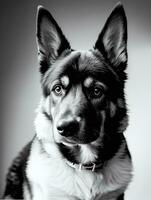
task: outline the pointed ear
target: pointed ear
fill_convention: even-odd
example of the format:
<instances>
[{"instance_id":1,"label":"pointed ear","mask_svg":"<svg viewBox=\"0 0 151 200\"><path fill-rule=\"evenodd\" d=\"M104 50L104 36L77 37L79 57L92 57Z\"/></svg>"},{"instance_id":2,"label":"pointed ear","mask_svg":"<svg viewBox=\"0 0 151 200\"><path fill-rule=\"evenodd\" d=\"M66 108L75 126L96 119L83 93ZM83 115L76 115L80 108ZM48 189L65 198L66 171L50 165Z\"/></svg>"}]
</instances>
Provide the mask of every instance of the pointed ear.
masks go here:
<instances>
[{"instance_id":1,"label":"pointed ear","mask_svg":"<svg viewBox=\"0 0 151 200\"><path fill-rule=\"evenodd\" d=\"M49 67L64 50L69 49L70 49L70 45L69 43L63 34L62 31L55 20L49 12L41 6L38 6L37 21L37 37L38 53L38 57L40 66L40 70L43 75L47 70Z\"/></svg>"},{"instance_id":2,"label":"pointed ear","mask_svg":"<svg viewBox=\"0 0 151 200\"><path fill-rule=\"evenodd\" d=\"M109 60L112 65L118 69L116 70L123 70L126 68L127 58L127 22L125 12L123 6L119 3L114 9L107 20L103 29L99 36L97 41L95 45L95 49L97 49L105 55Z\"/></svg>"}]
</instances>

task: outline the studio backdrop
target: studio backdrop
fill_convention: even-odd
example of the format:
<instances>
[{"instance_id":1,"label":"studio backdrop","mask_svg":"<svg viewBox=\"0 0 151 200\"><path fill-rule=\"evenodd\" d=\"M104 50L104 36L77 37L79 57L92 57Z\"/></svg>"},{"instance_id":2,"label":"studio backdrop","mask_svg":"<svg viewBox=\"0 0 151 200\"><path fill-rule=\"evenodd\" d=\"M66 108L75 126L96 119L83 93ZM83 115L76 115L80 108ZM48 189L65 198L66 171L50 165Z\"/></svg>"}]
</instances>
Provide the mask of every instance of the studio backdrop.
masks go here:
<instances>
[{"instance_id":1,"label":"studio backdrop","mask_svg":"<svg viewBox=\"0 0 151 200\"><path fill-rule=\"evenodd\" d=\"M0 90L1 88L0 103L1 107L0 111L0 194L2 194L5 183L5 176L12 160L21 149L33 136L35 131L33 123L35 116L35 110L38 104L41 94L40 86L39 82L40 78L38 71L37 48L36 43L36 11L38 5L42 5L50 11L60 25L63 31L69 40L73 49L89 49L93 47L96 39L104 24L106 19L117 2L116 0L85 0L81 1L67 0L45 0L41 1L5 0L1 0L0 5ZM128 68L127 70L129 78L126 84L126 98L128 103L129 123L129 127L125 133L129 146L131 152L134 165L133 180L126 192L126 200L147 200L151 199L150 195L151 179L151 105L151 14L151 1L147 0L122 0L125 9L128 21Z\"/></svg>"}]
</instances>

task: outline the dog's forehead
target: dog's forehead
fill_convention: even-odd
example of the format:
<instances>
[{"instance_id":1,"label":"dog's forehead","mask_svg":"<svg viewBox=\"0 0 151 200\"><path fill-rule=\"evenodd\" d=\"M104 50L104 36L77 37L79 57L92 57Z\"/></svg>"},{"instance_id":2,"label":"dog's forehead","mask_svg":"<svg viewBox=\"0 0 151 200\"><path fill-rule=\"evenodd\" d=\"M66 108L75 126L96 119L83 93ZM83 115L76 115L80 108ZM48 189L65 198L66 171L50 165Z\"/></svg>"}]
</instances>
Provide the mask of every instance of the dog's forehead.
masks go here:
<instances>
[{"instance_id":1,"label":"dog's forehead","mask_svg":"<svg viewBox=\"0 0 151 200\"><path fill-rule=\"evenodd\" d=\"M93 76L95 78L99 79L107 74L112 74L112 71L110 66L109 65L109 64L101 53L97 50L91 50L87 51L81 51L80 56L78 62L78 68L80 72L84 72L85 74L89 74Z\"/></svg>"},{"instance_id":2,"label":"dog's forehead","mask_svg":"<svg viewBox=\"0 0 151 200\"><path fill-rule=\"evenodd\" d=\"M98 57L95 51L91 50L88 51L78 51L80 52L79 63L78 61L79 67L79 69L84 67L84 68L88 67L87 68L99 65L101 68L101 66L103 63L101 61L101 53Z\"/></svg>"},{"instance_id":3,"label":"dog's forehead","mask_svg":"<svg viewBox=\"0 0 151 200\"><path fill-rule=\"evenodd\" d=\"M74 73L71 76L73 80L75 76L77 80L81 81L85 81L86 85L90 85L88 83L92 82L93 78L96 78L95 74L98 75L98 71L102 72L101 71L102 68L104 72L105 65L104 67L104 65L103 58L101 54L94 50L89 50L87 51L82 50L76 51L75 52L79 53L80 56L78 58L73 64ZM74 74L74 77L73 76Z\"/></svg>"},{"instance_id":4,"label":"dog's forehead","mask_svg":"<svg viewBox=\"0 0 151 200\"><path fill-rule=\"evenodd\" d=\"M65 74L70 74L70 76L82 77L83 75L86 76L91 75L96 73L97 74L102 71L104 72L106 67L104 64L103 56L102 58L100 53L99 55L95 50L83 51L78 51L76 50L66 55L62 55L54 64L50 70L51 74L51 77L55 77L64 75Z\"/></svg>"}]
</instances>

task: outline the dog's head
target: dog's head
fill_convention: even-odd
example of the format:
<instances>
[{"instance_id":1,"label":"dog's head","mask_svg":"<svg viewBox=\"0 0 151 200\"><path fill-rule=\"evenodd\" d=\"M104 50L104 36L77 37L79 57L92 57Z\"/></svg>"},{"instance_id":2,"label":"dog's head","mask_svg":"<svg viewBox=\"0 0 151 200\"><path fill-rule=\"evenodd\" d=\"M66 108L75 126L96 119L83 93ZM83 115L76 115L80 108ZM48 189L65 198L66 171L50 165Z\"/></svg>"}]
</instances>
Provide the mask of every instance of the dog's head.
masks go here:
<instances>
[{"instance_id":1,"label":"dog's head","mask_svg":"<svg viewBox=\"0 0 151 200\"><path fill-rule=\"evenodd\" d=\"M93 158L89 158L91 162L98 158L100 153L105 160L110 157L118 149L122 139L121 134L125 129L127 125L127 118L124 94L124 83L126 79L126 75L125 71L127 64L127 25L125 13L123 7L119 3L115 8L107 20L104 27L97 40L93 49L88 51L76 51L71 48L69 43L65 37L62 31L50 13L42 7L39 7L38 11L37 30L37 37L38 49L41 77L41 81L43 93L43 98L41 106L41 111L47 121L46 129L47 127L47 133L43 132L41 138L53 139L55 143L58 144L63 154L67 154L66 149L76 155L74 159L77 163L77 152L80 151L80 147L86 145L91 152L95 152Z\"/></svg>"}]
</instances>

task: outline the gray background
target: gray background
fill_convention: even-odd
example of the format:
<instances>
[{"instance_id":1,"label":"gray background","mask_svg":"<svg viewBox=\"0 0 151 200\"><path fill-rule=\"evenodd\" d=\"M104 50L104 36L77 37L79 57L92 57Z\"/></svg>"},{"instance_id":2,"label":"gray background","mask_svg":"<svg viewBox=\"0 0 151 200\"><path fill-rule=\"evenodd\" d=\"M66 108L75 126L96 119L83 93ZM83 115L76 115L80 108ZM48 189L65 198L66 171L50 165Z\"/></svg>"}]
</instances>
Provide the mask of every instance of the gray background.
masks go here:
<instances>
[{"instance_id":1,"label":"gray background","mask_svg":"<svg viewBox=\"0 0 151 200\"><path fill-rule=\"evenodd\" d=\"M34 133L33 123L35 115L34 111L38 104L41 94L39 80L36 43L35 38L36 6L40 4L49 9L60 25L68 39L70 40L73 48L82 49L88 49L93 46L100 31L107 17L110 13L117 1L97 0L77 1L67 0L25 1L21 0L5 1L0 0L0 5L0 70L0 87L1 91L0 102L1 107L0 112L0 194L4 187L4 178L11 161L17 153L27 141L31 139ZM151 176L151 125L150 115L151 111L151 92L150 88L151 82L151 2L148 0L136 1L138 0L122 0L125 8L128 20L128 26L129 38L128 42L129 60L129 66L128 70L129 76L129 80L126 86L126 91L128 103L130 119L130 124L125 134L126 135L133 158L134 166L134 178L126 194L127 200L150 200Z\"/></svg>"}]
</instances>

